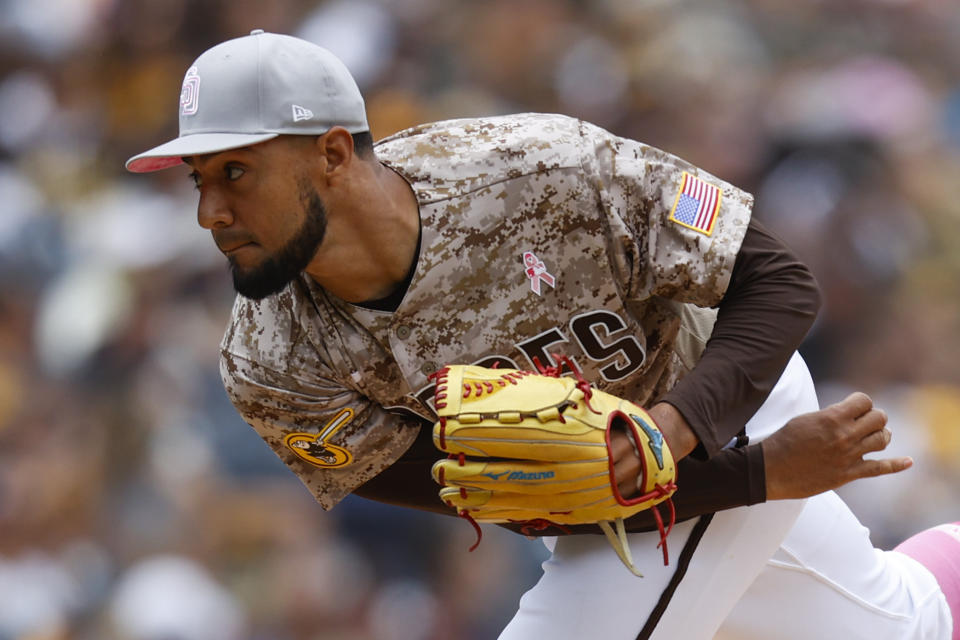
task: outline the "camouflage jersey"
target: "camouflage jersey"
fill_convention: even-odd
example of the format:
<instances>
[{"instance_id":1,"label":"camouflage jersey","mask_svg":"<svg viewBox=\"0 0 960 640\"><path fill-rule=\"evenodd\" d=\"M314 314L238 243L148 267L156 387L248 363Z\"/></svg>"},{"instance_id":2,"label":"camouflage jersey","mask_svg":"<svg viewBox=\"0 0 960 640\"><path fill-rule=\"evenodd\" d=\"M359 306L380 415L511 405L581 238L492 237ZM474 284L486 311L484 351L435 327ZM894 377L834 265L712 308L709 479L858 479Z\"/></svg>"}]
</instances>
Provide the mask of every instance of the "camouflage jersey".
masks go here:
<instances>
[{"instance_id":1,"label":"camouflage jersey","mask_svg":"<svg viewBox=\"0 0 960 640\"><path fill-rule=\"evenodd\" d=\"M235 407L327 509L397 460L411 446L424 419L433 421L431 373L447 363L474 363L532 369L535 361L549 362L548 352L568 355L597 387L647 406L667 391L693 366L680 347L683 309L717 305L724 293L751 214L752 196L667 153L575 119L554 115L529 114L448 121L411 128L378 143L377 159L406 179L418 200L421 223L420 252L409 286L395 312L377 311L337 299L304 274L279 293L258 301L237 297L222 345L221 374Z\"/></svg>"}]
</instances>

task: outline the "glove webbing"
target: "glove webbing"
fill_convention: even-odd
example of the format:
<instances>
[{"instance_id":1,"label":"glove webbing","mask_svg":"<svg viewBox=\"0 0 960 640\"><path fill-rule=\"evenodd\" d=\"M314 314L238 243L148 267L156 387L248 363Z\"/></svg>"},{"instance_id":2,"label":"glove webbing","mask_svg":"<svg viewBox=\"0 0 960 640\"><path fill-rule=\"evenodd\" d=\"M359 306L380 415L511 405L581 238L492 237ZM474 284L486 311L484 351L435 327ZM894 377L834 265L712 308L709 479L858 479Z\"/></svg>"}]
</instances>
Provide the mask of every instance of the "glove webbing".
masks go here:
<instances>
[{"instance_id":1,"label":"glove webbing","mask_svg":"<svg viewBox=\"0 0 960 640\"><path fill-rule=\"evenodd\" d=\"M626 532L623 518L617 518L614 522L616 530L612 527L610 521L599 521L598 524L621 561L633 574L639 577L644 577L633 562L632 556L626 536ZM668 553L666 539L675 524L675 510L672 499L668 498L666 502L669 508L670 516L669 524L665 527L659 509L659 505L653 505L651 509L657 523L660 540L657 546L662 548L665 567L669 564ZM541 531L550 527L555 527L567 533L571 533L567 527L543 518L524 521L510 521L516 524L522 524L521 533L529 535L534 531ZM482 539L482 530L477 522L466 509L460 509L457 514L468 521L474 529L477 535L477 539L468 551L472 552L478 547ZM657 491L651 492L651 496L663 493L667 491L657 484ZM458 456L450 455L450 459L459 458L461 465L464 461L464 453ZM454 506L450 501L447 506ZM443 477L441 469L441 482Z\"/></svg>"},{"instance_id":2,"label":"glove webbing","mask_svg":"<svg viewBox=\"0 0 960 640\"><path fill-rule=\"evenodd\" d=\"M626 532L623 518L618 518L613 521L597 521L599 526L621 561L633 574L639 577L644 576L635 566L626 536ZM576 385L584 394L583 401L590 410L595 412L589 403L592 393L592 386L582 375L578 368L567 356L548 354L557 364L550 366L544 366L535 355L533 361L541 376L560 377L564 364L570 369L577 381ZM669 524L665 527L657 504L651 506L660 536L660 541L657 546L662 548L665 567L669 564L666 539L674 526L676 514L672 499L668 497L666 501L670 515ZM558 528L566 533L571 533L567 527L542 518L525 521L510 521L522 525L521 532L527 534L535 530L541 531L551 526ZM442 369L427 377L437 381L438 386L435 390L435 403L438 408L445 407L446 387L439 384L444 370ZM460 509L457 514L468 521L473 527L477 535L477 539L469 549L470 553L478 547L482 539L482 531L478 523L466 509ZM648 499L670 493L670 488L655 484L655 489L641 498ZM446 420L443 416L439 420L441 427L439 435L441 446L444 446ZM449 455L450 459L458 458L460 465L464 464L465 454L461 453L457 456ZM638 450L638 444L630 437L639 456L643 454ZM611 470L611 481L615 492L619 497L619 492L614 484ZM517 375L531 375L533 372L521 371ZM464 389L465 396L470 393L470 389ZM563 419L562 413L557 417L562 423ZM506 378L512 384L516 384L515 380ZM496 369L499 363L495 363L492 368ZM461 488L460 492L465 493L465 489ZM442 474L439 482L443 483ZM448 502L448 506L455 506Z\"/></svg>"},{"instance_id":3,"label":"glove webbing","mask_svg":"<svg viewBox=\"0 0 960 640\"><path fill-rule=\"evenodd\" d=\"M601 521L597 523L622 562L633 574L643 578L643 574L635 566L626 536L626 532L623 518L618 518L613 521L616 531L611 525L611 521ZM533 361L540 374L552 377L559 377L565 364L573 374L577 381L576 385L584 394L583 400L589 410L594 411L589 402L592 395L592 387L574 363L565 355L548 354L556 364L548 367L543 366L535 355ZM675 508L670 497L666 500L670 513L669 525L665 528L657 505L651 506L661 539L657 546L662 547L665 567L669 564L666 538L675 524ZM654 490L640 498L644 500L671 494L668 488L656 485ZM639 445L627 431L627 434L638 455L642 456ZM619 494L611 471L611 483L618 498Z\"/></svg>"}]
</instances>

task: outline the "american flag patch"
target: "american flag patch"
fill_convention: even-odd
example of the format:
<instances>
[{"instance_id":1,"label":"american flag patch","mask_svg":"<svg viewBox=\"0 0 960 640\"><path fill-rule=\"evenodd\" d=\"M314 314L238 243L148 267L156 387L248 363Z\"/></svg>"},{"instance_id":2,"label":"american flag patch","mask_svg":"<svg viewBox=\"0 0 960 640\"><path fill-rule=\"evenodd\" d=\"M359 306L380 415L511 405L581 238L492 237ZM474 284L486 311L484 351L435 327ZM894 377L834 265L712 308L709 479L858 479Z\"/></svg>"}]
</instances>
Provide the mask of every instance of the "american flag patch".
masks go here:
<instances>
[{"instance_id":1,"label":"american flag patch","mask_svg":"<svg viewBox=\"0 0 960 640\"><path fill-rule=\"evenodd\" d=\"M681 185L669 219L679 224L709 236L712 232L719 211L721 196L721 191L719 187L710 184L684 171L682 178Z\"/></svg>"}]
</instances>

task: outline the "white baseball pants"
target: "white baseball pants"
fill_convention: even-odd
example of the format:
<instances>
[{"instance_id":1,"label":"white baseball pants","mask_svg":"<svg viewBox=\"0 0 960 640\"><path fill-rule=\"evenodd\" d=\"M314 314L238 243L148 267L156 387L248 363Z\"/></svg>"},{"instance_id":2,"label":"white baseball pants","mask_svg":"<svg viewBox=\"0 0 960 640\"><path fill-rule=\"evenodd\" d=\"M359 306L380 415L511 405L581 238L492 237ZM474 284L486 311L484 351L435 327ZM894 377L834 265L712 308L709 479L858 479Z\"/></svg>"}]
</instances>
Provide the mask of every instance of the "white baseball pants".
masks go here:
<instances>
[{"instance_id":1,"label":"white baseball pants","mask_svg":"<svg viewBox=\"0 0 960 640\"><path fill-rule=\"evenodd\" d=\"M933 576L921 564L901 554L874 550L864 528L836 495L831 492L806 500L776 501L730 510L678 524L668 538L671 565L664 567L656 532L628 534L634 561L645 577L634 577L622 564L602 535L578 535L543 539L553 555L543 563L544 575L521 599L518 612L500 636L500 640L552 639L659 640L806 640L812 638L891 640L950 640L952 623L948 606ZM809 371L796 353L770 395L746 426L751 442L759 441L797 415L819 408Z\"/></svg>"}]
</instances>

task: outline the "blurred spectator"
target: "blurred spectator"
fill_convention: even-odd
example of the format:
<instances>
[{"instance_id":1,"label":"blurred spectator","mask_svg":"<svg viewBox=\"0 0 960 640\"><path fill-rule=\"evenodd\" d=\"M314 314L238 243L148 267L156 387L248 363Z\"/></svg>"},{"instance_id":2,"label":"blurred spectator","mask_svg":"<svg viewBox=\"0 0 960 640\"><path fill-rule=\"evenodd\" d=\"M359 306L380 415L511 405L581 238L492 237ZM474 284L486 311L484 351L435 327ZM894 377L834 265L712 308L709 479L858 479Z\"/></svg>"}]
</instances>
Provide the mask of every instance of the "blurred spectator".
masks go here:
<instances>
[{"instance_id":1,"label":"blurred spectator","mask_svg":"<svg viewBox=\"0 0 960 640\"><path fill-rule=\"evenodd\" d=\"M174 556L159 556L141 561L128 569L119 580L110 604L110 620L117 636L134 640L234 640L245 635L243 616L236 600L221 586L215 583L203 568L185 558Z\"/></svg>"},{"instance_id":2,"label":"blurred spectator","mask_svg":"<svg viewBox=\"0 0 960 640\"><path fill-rule=\"evenodd\" d=\"M960 290L960 20L952 3L935 0L763 0L658 1L468 0L7 0L0 25L0 639L153 640L473 639L492 638L512 614L520 593L537 579L544 546L490 526L478 551L465 553L474 533L460 521L396 509L353 498L326 514L232 409L218 381L218 344L233 298L225 265L195 221L195 198L184 170L133 177L122 171L125 158L176 134L180 78L191 59L216 42L261 28L313 39L341 55L363 88L377 139L422 121L529 110L566 112L675 153L757 194L756 214L813 266L827 303L804 348L826 404L855 388L867 391L890 413L896 453L915 457L916 467L896 477L861 481L842 492L883 547L929 524L960 518Z\"/></svg>"}]
</instances>

